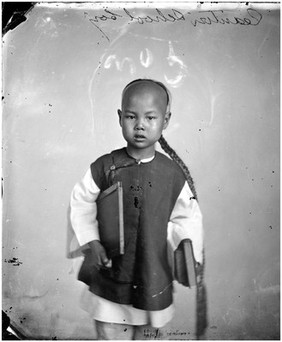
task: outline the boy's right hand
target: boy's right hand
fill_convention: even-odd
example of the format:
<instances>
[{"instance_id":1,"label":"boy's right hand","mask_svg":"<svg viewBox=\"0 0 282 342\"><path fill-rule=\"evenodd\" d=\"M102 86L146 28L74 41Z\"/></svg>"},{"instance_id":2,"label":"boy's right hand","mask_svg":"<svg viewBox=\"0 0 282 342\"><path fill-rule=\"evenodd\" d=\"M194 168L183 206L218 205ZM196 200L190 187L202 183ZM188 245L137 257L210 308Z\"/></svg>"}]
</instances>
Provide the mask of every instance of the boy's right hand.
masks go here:
<instances>
[{"instance_id":1,"label":"boy's right hand","mask_svg":"<svg viewBox=\"0 0 282 342\"><path fill-rule=\"evenodd\" d=\"M99 240L94 240L89 243L88 244L91 250L92 256L93 265L97 268L104 267L109 268L113 265L112 264L111 260L109 260L106 254L105 248L102 245Z\"/></svg>"}]
</instances>

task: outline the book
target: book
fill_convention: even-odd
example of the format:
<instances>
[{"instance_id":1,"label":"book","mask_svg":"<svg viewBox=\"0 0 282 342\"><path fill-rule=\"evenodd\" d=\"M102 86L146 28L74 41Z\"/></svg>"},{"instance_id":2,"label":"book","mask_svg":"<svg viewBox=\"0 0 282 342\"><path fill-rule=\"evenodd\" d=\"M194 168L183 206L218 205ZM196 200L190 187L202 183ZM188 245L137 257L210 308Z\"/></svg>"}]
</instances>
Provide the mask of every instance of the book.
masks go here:
<instances>
[{"instance_id":1,"label":"book","mask_svg":"<svg viewBox=\"0 0 282 342\"><path fill-rule=\"evenodd\" d=\"M124 228L123 205L123 195L122 184L121 182L117 182L107 189L100 194L97 200L97 216L100 238L101 243L106 250L107 255L110 259L117 256L124 254Z\"/></svg>"},{"instance_id":2,"label":"book","mask_svg":"<svg viewBox=\"0 0 282 342\"><path fill-rule=\"evenodd\" d=\"M196 262L194 256L192 243L190 239L186 239L181 242L177 248L174 253L174 275L176 280L181 284L188 287L195 286L196 284Z\"/></svg>"}]
</instances>

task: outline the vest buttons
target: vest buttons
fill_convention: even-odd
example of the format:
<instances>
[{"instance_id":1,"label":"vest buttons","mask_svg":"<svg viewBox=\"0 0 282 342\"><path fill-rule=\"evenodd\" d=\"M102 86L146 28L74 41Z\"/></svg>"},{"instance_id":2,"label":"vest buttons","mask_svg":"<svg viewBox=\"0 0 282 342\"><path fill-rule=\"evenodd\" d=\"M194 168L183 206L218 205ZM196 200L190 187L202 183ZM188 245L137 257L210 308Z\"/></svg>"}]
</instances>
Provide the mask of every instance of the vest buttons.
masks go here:
<instances>
[{"instance_id":1,"label":"vest buttons","mask_svg":"<svg viewBox=\"0 0 282 342\"><path fill-rule=\"evenodd\" d=\"M110 170L115 170L116 169L115 165L112 165L110 168Z\"/></svg>"}]
</instances>

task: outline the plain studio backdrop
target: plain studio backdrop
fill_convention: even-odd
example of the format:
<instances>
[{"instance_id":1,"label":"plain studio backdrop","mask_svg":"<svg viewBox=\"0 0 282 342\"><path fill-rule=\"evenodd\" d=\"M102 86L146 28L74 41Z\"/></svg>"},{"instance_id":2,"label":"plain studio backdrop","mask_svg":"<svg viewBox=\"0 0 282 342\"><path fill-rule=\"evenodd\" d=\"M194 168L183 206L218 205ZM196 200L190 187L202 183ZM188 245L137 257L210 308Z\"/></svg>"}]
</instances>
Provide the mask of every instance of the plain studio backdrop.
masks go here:
<instances>
[{"instance_id":1,"label":"plain studio backdrop","mask_svg":"<svg viewBox=\"0 0 282 342\"><path fill-rule=\"evenodd\" d=\"M233 3L229 4L177 4L41 3L28 12L26 21L3 36L3 245L2 250L3 308L16 328L30 339L90 339L96 337L91 319L80 307L80 298L84 285L76 280L81 259L66 259L69 197L74 185L98 156L125 145L118 122L117 112L123 87L131 80L142 77L153 78L165 83L172 92L172 118L164 136L189 167L195 182L204 219L206 255L206 281L208 292L208 307L209 323L204 339L279 339L280 308L279 225L280 194L279 183L279 107L280 13L278 4ZM176 316L165 329L161 339L195 339L195 289L188 289L175 284Z\"/></svg>"}]
</instances>

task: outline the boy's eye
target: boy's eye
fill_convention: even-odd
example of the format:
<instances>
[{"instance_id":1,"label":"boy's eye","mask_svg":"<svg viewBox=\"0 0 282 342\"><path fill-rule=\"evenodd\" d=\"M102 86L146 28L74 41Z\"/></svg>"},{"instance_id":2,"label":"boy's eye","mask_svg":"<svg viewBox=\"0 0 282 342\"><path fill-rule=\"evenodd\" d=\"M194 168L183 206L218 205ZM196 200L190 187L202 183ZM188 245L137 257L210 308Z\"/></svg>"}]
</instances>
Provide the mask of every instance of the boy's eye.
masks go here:
<instances>
[{"instance_id":1,"label":"boy's eye","mask_svg":"<svg viewBox=\"0 0 282 342\"><path fill-rule=\"evenodd\" d=\"M155 116L148 116L147 118L148 120L152 120L156 118Z\"/></svg>"},{"instance_id":2,"label":"boy's eye","mask_svg":"<svg viewBox=\"0 0 282 342\"><path fill-rule=\"evenodd\" d=\"M127 119L131 119L132 120L136 117L133 115L126 115L125 118Z\"/></svg>"}]
</instances>

